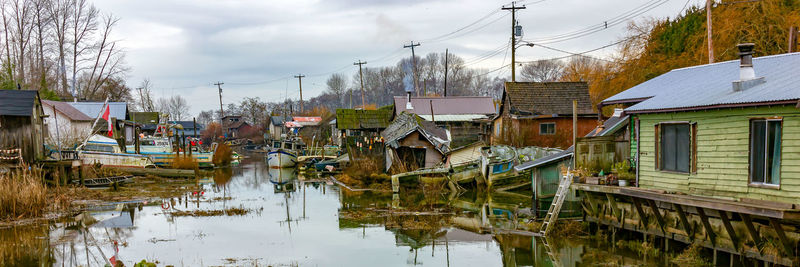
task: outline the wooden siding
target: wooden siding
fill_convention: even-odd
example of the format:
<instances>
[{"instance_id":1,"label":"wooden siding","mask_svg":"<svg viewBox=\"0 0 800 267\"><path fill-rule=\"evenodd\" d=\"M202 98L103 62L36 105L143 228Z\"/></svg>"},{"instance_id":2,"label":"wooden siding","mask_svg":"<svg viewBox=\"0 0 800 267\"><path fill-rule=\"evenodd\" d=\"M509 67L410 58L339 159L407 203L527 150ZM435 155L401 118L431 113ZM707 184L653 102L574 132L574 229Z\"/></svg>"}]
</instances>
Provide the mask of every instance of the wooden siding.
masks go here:
<instances>
[{"instance_id":1,"label":"wooden siding","mask_svg":"<svg viewBox=\"0 0 800 267\"><path fill-rule=\"evenodd\" d=\"M762 107L671 113L643 114L638 116L640 120L640 150L639 177L640 187L682 192L691 194L729 199L750 198L755 199L796 203L800 200L800 111L793 106ZM757 188L748 185L749 175L749 130L751 118L771 117L778 116L783 117L780 189ZM667 121L688 121L697 123L697 172L692 174L683 174L664 172L655 169L655 124ZM635 151L633 145L630 150Z\"/></svg>"}]
</instances>

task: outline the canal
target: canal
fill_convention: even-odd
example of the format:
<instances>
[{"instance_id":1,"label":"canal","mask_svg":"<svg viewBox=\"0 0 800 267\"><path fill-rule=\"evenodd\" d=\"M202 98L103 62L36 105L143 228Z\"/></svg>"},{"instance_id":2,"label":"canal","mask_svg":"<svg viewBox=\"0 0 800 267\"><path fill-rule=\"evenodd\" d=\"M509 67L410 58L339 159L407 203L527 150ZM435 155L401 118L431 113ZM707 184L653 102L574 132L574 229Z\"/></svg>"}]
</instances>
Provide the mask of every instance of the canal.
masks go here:
<instances>
[{"instance_id":1,"label":"canal","mask_svg":"<svg viewBox=\"0 0 800 267\"><path fill-rule=\"evenodd\" d=\"M292 170L268 169L264 163L256 160L236 168L218 172L213 178L198 179L196 189L179 198L100 205L77 217L47 224L19 226L0 229L0 266L104 266L111 257L122 260L127 267L144 260L163 266L500 266L648 266L665 264L667 260L610 245L611 241L600 238L563 238L549 242L553 256L549 255L543 241L519 231L531 206L530 198L517 194L490 194L483 192L468 192L456 195L445 192L418 192L399 195L377 192L352 192L315 177L305 177Z\"/></svg>"}]
</instances>

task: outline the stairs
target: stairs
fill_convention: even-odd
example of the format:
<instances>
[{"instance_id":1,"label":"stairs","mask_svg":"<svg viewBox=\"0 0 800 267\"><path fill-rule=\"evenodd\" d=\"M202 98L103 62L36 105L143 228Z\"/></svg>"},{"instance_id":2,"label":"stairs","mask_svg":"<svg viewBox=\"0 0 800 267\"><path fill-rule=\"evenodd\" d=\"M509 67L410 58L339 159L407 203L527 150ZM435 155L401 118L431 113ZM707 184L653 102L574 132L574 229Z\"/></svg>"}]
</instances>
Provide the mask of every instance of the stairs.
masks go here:
<instances>
[{"instance_id":1,"label":"stairs","mask_svg":"<svg viewBox=\"0 0 800 267\"><path fill-rule=\"evenodd\" d=\"M550 232L550 225L556 222L558 218L559 213L561 209L565 198L569 192L570 187L573 179L573 175L568 170L568 174L561 179L560 183L547 214L544 219L543 223L540 229L540 235L545 236Z\"/></svg>"}]
</instances>

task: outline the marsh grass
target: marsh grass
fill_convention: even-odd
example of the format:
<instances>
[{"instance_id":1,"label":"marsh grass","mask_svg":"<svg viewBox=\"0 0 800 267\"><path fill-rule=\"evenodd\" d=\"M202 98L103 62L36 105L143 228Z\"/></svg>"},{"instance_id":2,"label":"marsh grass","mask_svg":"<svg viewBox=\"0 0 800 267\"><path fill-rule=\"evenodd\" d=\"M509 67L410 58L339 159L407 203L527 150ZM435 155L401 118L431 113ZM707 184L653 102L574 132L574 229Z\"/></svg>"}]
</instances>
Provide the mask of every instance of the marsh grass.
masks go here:
<instances>
[{"instance_id":1,"label":"marsh grass","mask_svg":"<svg viewBox=\"0 0 800 267\"><path fill-rule=\"evenodd\" d=\"M34 217L43 215L47 207L47 189L43 183L44 175L42 170L38 168L30 168L25 167L0 175L0 220L15 219L30 217Z\"/></svg>"},{"instance_id":2,"label":"marsh grass","mask_svg":"<svg viewBox=\"0 0 800 267\"><path fill-rule=\"evenodd\" d=\"M180 155L175 158L174 159L171 165L172 168L176 169L180 169L193 170L198 168L198 163L193 157L189 156Z\"/></svg>"},{"instance_id":3,"label":"marsh grass","mask_svg":"<svg viewBox=\"0 0 800 267\"><path fill-rule=\"evenodd\" d=\"M220 143L217 148L214 152L213 158L212 160L215 166L229 166L232 160L232 151L230 147L226 144L222 143Z\"/></svg>"}]
</instances>

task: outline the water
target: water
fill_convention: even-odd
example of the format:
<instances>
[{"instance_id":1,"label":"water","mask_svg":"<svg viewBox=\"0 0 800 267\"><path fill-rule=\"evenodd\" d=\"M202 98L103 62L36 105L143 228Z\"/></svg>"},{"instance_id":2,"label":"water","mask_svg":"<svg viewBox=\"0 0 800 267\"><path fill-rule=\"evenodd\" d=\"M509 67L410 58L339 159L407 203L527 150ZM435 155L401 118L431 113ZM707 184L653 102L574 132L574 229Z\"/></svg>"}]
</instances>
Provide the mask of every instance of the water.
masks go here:
<instances>
[{"instance_id":1,"label":"water","mask_svg":"<svg viewBox=\"0 0 800 267\"><path fill-rule=\"evenodd\" d=\"M86 228L74 220L43 225L32 225L0 229L0 265L5 266L102 266L108 258L114 256L114 241L118 244L118 257L128 266L145 259L161 266L254 266L509 266L554 266L541 240L504 230L520 229L520 219L530 207L530 198L514 194L493 194L470 192L461 195L409 193L394 197L388 193L348 192L328 183L299 177L295 171L269 169L259 161L245 164L236 169L218 172L215 179L200 179L200 189L181 198L168 199L163 203L125 203L100 207L84 216L100 221ZM651 265L655 263L640 256L605 247L604 242L581 240L556 240L557 258L564 267L599 264ZM231 208L250 210L248 214L240 216L172 216L172 212L222 210Z\"/></svg>"}]
</instances>

